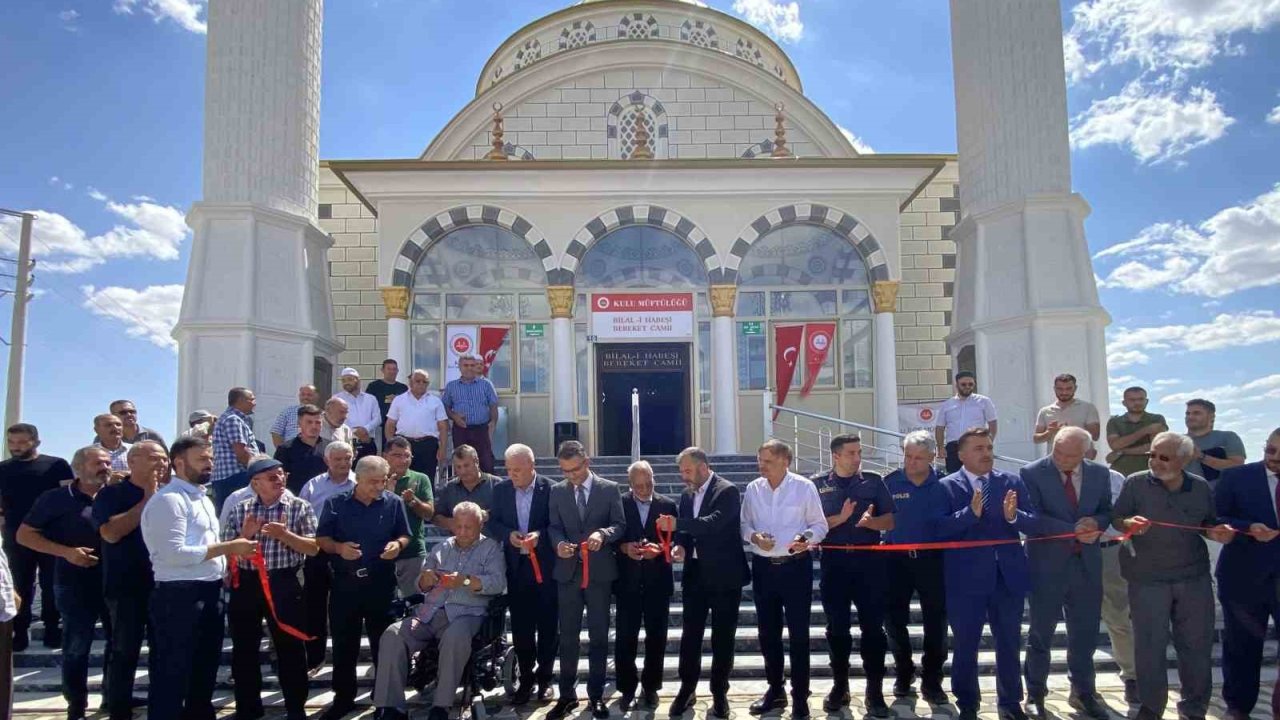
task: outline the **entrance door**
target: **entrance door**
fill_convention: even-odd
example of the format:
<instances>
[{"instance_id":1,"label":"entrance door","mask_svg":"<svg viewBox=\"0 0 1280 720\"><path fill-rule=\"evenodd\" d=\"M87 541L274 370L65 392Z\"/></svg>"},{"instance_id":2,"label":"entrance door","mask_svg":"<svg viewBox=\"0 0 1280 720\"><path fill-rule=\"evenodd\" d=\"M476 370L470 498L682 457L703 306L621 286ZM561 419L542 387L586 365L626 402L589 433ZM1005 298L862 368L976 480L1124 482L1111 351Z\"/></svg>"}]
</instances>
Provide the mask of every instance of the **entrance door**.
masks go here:
<instances>
[{"instance_id":1,"label":"entrance door","mask_svg":"<svg viewBox=\"0 0 1280 720\"><path fill-rule=\"evenodd\" d=\"M633 388L639 391L641 452L646 455L674 455L691 444L690 412L691 408L690 343L596 344L597 387L599 391L597 412L599 455L627 456L631 453L631 397Z\"/></svg>"}]
</instances>

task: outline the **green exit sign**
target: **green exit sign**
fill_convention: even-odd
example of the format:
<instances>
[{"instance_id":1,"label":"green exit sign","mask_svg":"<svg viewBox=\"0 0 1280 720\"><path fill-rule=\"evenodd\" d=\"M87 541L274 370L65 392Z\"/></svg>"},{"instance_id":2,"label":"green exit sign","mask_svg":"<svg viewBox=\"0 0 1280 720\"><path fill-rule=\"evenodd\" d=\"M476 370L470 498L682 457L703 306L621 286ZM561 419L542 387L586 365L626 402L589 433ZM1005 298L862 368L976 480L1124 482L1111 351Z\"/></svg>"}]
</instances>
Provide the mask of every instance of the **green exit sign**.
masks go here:
<instances>
[{"instance_id":1,"label":"green exit sign","mask_svg":"<svg viewBox=\"0 0 1280 720\"><path fill-rule=\"evenodd\" d=\"M534 324L524 324L524 336L528 338L540 338L545 336L545 324L541 323Z\"/></svg>"},{"instance_id":2,"label":"green exit sign","mask_svg":"<svg viewBox=\"0 0 1280 720\"><path fill-rule=\"evenodd\" d=\"M739 323L740 334L744 336L751 336L762 335L762 323L757 321Z\"/></svg>"}]
</instances>

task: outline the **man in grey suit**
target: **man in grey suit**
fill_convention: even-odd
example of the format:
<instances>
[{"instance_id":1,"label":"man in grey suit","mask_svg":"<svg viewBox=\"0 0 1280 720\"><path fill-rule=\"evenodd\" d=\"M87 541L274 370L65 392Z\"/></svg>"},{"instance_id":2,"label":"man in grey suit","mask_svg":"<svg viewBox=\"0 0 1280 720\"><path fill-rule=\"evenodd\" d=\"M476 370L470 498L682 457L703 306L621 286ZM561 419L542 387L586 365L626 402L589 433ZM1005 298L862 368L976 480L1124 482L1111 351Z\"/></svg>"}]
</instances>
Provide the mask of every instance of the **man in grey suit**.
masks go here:
<instances>
[{"instance_id":1,"label":"man in grey suit","mask_svg":"<svg viewBox=\"0 0 1280 720\"><path fill-rule=\"evenodd\" d=\"M565 441L556 455L565 479L551 487L549 499L550 523L548 530L557 558L553 576L557 584L560 634L560 697L547 716L547 720L561 720L577 707L576 685L578 680L579 639L584 605L587 613L589 648L588 701L594 718L608 718L609 712L603 698L608 647L612 586L619 573L614 546L624 533L625 520L618 483L595 476L583 445L576 441ZM584 575L588 582L583 586Z\"/></svg>"},{"instance_id":2,"label":"man in grey suit","mask_svg":"<svg viewBox=\"0 0 1280 720\"><path fill-rule=\"evenodd\" d=\"M1044 720L1051 645L1059 619L1066 614L1068 642L1068 667L1071 684L1069 704L1089 717L1105 720L1110 716L1096 694L1094 660L1100 622L1103 589L1101 552L1097 543L1102 529L1109 523L1112 507L1109 469L1104 465L1084 459L1093 442L1088 432L1082 428L1069 426L1059 430L1053 440L1051 455L1026 466L1019 471L1028 491L1037 521L1039 535L1075 534L1075 538L1027 544L1027 551L1031 574L1030 623L1024 669L1032 715Z\"/></svg>"}]
</instances>

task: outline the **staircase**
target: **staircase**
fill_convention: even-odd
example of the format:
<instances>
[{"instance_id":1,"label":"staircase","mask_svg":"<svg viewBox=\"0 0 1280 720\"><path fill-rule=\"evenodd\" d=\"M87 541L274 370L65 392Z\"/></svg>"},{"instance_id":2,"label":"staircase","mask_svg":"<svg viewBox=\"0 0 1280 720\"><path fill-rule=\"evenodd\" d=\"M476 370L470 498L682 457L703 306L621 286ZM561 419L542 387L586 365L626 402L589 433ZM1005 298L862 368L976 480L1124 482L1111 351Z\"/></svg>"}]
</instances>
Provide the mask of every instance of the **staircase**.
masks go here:
<instances>
[{"instance_id":1,"label":"staircase","mask_svg":"<svg viewBox=\"0 0 1280 720\"><path fill-rule=\"evenodd\" d=\"M43 629L38 620L33 623L30 649L15 656L15 705L19 710L60 709L60 651L45 649L42 644ZM734 681L758 681L764 678L751 587L745 587L736 642ZM681 566L675 566L677 585L671 611L664 674L667 692L674 692L683 611L680 586ZM826 620L819 600L815 576L810 646L812 675L818 682L830 677L824 628ZM741 487L758 476L754 455L713 457L711 466L721 476ZM673 457L650 458L655 472L656 492L675 498L684 489ZM1065 624L1059 624L1051 657L1051 683L1065 680L1067 670ZM625 484L629 457L596 458L591 465L598 475ZM267 702L280 701L279 688L270 658L269 641L264 640L261 658ZM101 692L104 643L100 626L90 662L90 693ZM1111 656L1109 637L1100 627L1095 664L1100 674L1119 672ZM362 641L358 672L362 693L372 689L372 657L366 641ZM225 639L218 683L218 697L229 698L232 686L229 676L231 642ZM312 702L318 706L329 700L330 675L328 666L311 680ZM995 651L989 636L985 636L979 657L979 673L986 678L995 674ZM913 602L910 633L918 657L923 634L919 606ZM149 681L146 670L147 650L144 646L134 694L145 695ZM855 618L851 673L860 679L863 675L858 654L860 640ZM555 479L560 474L553 458L536 463L539 472ZM1268 641L1263 661L1272 666L1277 653L1276 640ZM703 640L704 667L710 667L710 631ZM581 635L583 661L580 667L585 682L587 642L585 628ZM427 543L440 542L444 535L431 526ZM1176 682L1174 656L1171 647L1168 656L1172 682ZM1214 646L1214 666L1220 666L1221 643ZM1267 668L1268 686L1275 670ZM821 574L815 561L815 575ZM892 657L887 659L892 673Z\"/></svg>"}]
</instances>

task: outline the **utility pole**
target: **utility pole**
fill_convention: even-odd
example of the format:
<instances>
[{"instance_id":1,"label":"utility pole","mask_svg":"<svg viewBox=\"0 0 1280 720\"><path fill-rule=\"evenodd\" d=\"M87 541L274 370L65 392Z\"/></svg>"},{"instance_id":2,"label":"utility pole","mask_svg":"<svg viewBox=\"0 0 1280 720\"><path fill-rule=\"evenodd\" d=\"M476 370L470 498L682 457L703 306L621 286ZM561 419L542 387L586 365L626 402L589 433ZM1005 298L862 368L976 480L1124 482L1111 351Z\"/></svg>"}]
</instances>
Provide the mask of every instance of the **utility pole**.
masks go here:
<instances>
[{"instance_id":1,"label":"utility pole","mask_svg":"<svg viewBox=\"0 0 1280 720\"><path fill-rule=\"evenodd\" d=\"M31 237L34 215L0 209L0 213L21 218L21 229L13 299L7 383L7 395L5 409L5 428L21 421L27 306L29 301L29 287L31 264Z\"/></svg>"}]
</instances>

